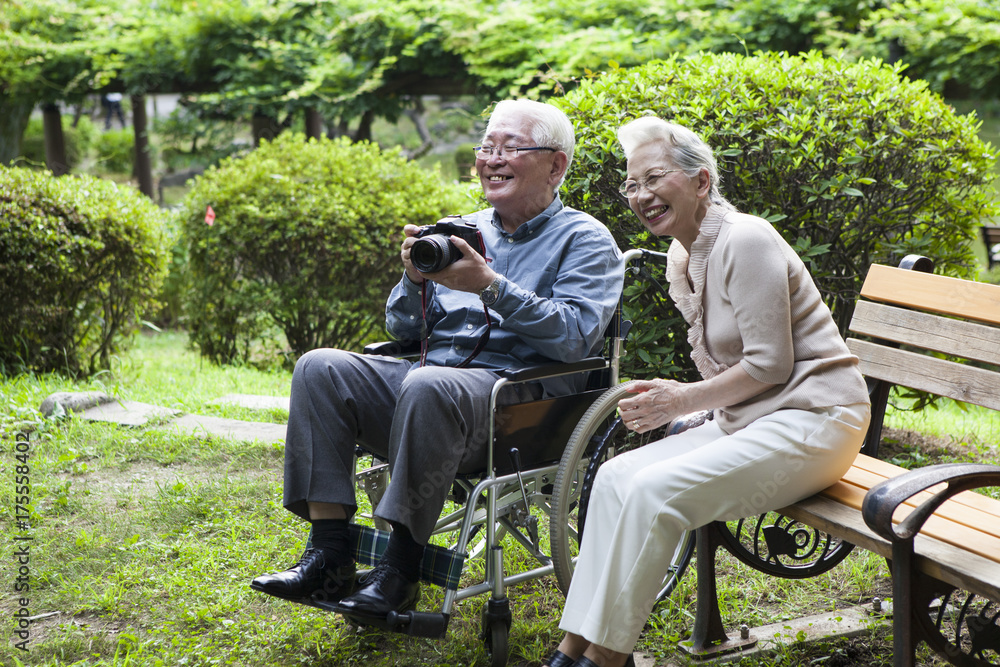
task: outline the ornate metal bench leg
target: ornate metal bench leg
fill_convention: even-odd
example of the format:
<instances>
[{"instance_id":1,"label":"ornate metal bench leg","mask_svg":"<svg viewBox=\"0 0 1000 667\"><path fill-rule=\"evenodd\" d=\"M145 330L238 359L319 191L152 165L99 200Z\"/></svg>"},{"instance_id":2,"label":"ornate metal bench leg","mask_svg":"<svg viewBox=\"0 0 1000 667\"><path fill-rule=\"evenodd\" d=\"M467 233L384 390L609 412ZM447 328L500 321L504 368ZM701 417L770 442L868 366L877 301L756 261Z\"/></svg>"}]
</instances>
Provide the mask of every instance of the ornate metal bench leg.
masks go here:
<instances>
[{"instance_id":1,"label":"ornate metal bench leg","mask_svg":"<svg viewBox=\"0 0 1000 667\"><path fill-rule=\"evenodd\" d=\"M718 603L715 573L715 556L717 548L722 545L718 531L720 525L713 523L696 530L696 568L698 584L696 617L691 639L681 644L693 656L706 658L736 650L749 648L757 644L757 638L752 635L745 639L732 640L726 633L722 621Z\"/></svg>"}]
</instances>

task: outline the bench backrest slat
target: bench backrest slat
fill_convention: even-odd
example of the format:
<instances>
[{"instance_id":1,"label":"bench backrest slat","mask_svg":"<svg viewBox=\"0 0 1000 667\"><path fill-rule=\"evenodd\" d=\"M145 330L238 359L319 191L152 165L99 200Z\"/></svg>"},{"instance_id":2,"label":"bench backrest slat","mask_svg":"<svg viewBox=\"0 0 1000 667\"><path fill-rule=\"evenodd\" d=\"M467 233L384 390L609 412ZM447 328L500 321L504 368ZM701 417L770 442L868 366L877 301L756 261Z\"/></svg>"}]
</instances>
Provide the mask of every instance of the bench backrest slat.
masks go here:
<instances>
[{"instance_id":1,"label":"bench backrest slat","mask_svg":"<svg viewBox=\"0 0 1000 667\"><path fill-rule=\"evenodd\" d=\"M868 301L858 301L850 327L853 333L893 342L919 347L937 352L996 365L1000 365L1000 328L940 316Z\"/></svg>"},{"instance_id":2,"label":"bench backrest slat","mask_svg":"<svg viewBox=\"0 0 1000 667\"><path fill-rule=\"evenodd\" d=\"M911 307L1000 325L1000 286L983 283L977 283L956 278L895 268L882 265L871 265L860 295L871 300Z\"/></svg>"},{"instance_id":3,"label":"bench backrest slat","mask_svg":"<svg viewBox=\"0 0 1000 667\"><path fill-rule=\"evenodd\" d=\"M969 403L1000 410L1000 373L940 359L857 339L848 339L848 347L860 360L860 371L867 377L877 379Z\"/></svg>"}]
</instances>

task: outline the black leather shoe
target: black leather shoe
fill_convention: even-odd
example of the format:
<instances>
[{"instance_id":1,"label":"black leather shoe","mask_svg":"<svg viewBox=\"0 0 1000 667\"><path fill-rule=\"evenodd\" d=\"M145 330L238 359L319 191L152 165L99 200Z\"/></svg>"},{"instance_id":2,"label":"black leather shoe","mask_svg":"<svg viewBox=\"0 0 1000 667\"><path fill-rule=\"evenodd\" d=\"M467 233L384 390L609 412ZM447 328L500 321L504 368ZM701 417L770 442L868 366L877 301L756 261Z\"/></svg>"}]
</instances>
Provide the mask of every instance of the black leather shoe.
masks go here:
<instances>
[{"instance_id":1,"label":"black leather shoe","mask_svg":"<svg viewBox=\"0 0 1000 667\"><path fill-rule=\"evenodd\" d=\"M397 568L380 562L361 583L360 588L353 594L342 599L336 606L336 611L362 622L368 619L384 620L391 611L401 613L415 608L419 595L419 582L410 582Z\"/></svg>"},{"instance_id":2,"label":"black leather shoe","mask_svg":"<svg viewBox=\"0 0 1000 667\"><path fill-rule=\"evenodd\" d=\"M577 661L562 652L556 648L545 663L549 667L572 667Z\"/></svg>"},{"instance_id":3,"label":"black leather shoe","mask_svg":"<svg viewBox=\"0 0 1000 667\"><path fill-rule=\"evenodd\" d=\"M322 550L311 548L306 550L295 565L282 572L257 577L250 584L252 589L287 600L311 604L314 597L324 600L337 601L354 591L356 567L354 563L337 567L328 566Z\"/></svg>"},{"instance_id":4,"label":"black leather shoe","mask_svg":"<svg viewBox=\"0 0 1000 667\"><path fill-rule=\"evenodd\" d=\"M573 667L600 667L594 662L584 656L582 656L573 663ZM634 654L629 653L623 667L635 667Z\"/></svg>"}]
</instances>

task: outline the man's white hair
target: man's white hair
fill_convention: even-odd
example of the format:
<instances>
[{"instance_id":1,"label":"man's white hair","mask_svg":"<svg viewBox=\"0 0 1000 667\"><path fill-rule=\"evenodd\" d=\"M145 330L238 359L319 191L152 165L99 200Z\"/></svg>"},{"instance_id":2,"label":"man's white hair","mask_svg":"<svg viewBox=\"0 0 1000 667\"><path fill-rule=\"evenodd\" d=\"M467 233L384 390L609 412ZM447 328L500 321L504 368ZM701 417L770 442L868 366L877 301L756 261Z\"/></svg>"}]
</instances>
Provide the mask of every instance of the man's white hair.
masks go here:
<instances>
[{"instance_id":1,"label":"man's white hair","mask_svg":"<svg viewBox=\"0 0 1000 667\"><path fill-rule=\"evenodd\" d=\"M497 122L514 117L531 119L531 138L535 145L554 148L565 153L568 159L563 178L556 186L556 191L560 187L572 162L575 145L575 136L572 124L564 112L549 104L526 99L500 101L495 106L484 133L484 140Z\"/></svg>"}]
</instances>

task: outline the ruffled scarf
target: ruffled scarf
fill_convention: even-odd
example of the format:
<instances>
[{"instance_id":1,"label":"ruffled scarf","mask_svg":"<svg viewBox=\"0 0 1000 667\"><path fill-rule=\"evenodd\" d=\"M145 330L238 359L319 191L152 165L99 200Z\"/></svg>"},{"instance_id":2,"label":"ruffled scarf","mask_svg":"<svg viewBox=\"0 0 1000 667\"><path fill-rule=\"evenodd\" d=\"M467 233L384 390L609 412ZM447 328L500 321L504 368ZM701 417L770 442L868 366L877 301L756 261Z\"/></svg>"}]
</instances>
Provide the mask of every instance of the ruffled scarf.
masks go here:
<instances>
[{"instance_id":1,"label":"ruffled scarf","mask_svg":"<svg viewBox=\"0 0 1000 667\"><path fill-rule=\"evenodd\" d=\"M730 366L717 362L710 354L706 345L704 329L704 294L709 258L727 211L718 206L710 206L701 224L698 235L693 243L690 255L681 243L674 238L668 251L667 277L669 284L668 293L689 326L687 339L692 349L692 358L702 378L709 379L727 370Z\"/></svg>"}]
</instances>

